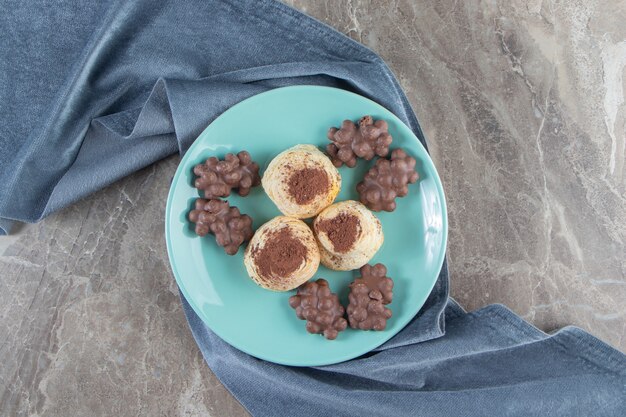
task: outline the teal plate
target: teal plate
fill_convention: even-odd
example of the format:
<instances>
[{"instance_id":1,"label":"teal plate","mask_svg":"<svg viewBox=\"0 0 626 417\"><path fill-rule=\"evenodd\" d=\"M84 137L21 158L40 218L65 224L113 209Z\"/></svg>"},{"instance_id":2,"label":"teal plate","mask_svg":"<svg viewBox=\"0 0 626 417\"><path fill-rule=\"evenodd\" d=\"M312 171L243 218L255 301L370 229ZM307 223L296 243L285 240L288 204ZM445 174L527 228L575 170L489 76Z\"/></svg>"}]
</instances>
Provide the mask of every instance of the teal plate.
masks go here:
<instances>
[{"instance_id":1,"label":"teal plate","mask_svg":"<svg viewBox=\"0 0 626 417\"><path fill-rule=\"evenodd\" d=\"M252 97L230 108L206 128L186 153L175 174L167 201L165 225L166 244L172 269L180 289L196 313L212 331L233 346L253 356L276 363L298 366L320 366L346 361L371 351L399 332L419 311L434 286L443 262L447 237L447 216L443 189L434 165L423 147L409 128L390 112L378 104L361 96L334 88L311 86L298 86L275 89ZM278 153L297 144L312 144L322 147L328 143L326 132L330 126L339 126L344 119L356 120L368 114L388 122L393 141L392 148L401 147L418 160L419 181L409 187L409 196L397 200L397 209L391 213L376 213L383 226L386 241L371 263L384 263L395 283L393 301L390 306L394 314L384 331L359 331L348 328L333 341L306 332L304 321L298 320L287 299L296 291L278 293L262 289L248 277L243 262L243 248L234 256L227 256L211 236L201 238L195 235L186 217L199 193L194 187L193 166L211 156L223 157L226 153L247 150L262 168ZM230 195L228 201L253 218L255 229L280 213L261 188L257 186L246 198ZM356 168L340 167L343 184L337 200L358 199L355 187L373 162L360 161ZM349 284L358 273L331 271L321 266L315 277L327 279L332 289L346 305Z\"/></svg>"}]
</instances>

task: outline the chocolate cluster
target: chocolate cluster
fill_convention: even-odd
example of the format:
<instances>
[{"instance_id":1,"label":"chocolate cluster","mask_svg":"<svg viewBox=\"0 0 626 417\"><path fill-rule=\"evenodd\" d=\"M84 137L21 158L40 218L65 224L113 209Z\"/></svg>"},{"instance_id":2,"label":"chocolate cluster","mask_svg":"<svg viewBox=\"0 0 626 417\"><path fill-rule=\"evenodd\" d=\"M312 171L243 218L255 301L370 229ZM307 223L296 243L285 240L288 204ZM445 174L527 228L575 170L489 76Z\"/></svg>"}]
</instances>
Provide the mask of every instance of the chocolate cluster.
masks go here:
<instances>
[{"instance_id":1,"label":"chocolate cluster","mask_svg":"<svg viewBox=\"0 0 626 417\"><path fill-rule=\"evenodd\" d=\"M416 164L416 160L408 155L403 149L395 149L392 153L390 159L378 159L375 164L366 174L364 178L357 186L357 191L360 197L360 201L370 209L377 212L382 210L390 212L395 210L396 206L395 197L405 197L408 193L408 185L414 183L418 180L419 176L415 168Z\"/></svg>"},{"instance_id":2,"label":"chocolate cluster","mask_svg":"<svg viewBox=\"0 0 626 417\"><path fill-rule=\"evenodd\" d=\"M209 233L214 234L218 245L224 248L225 252L230 255L234 255L242 244L253 236L252 224L252 220L249 215L241 214L238 208L229 206L228 202L217 199L208 200L204 199L196 199L195 208L189 212L189 220L195 224L195 232L200 236L204 236Z\"/></svg>"},{"instance_id":3,"label":"chocolate cluster","mask_svg":"<svg viewBox=\"0 0 626 417\"><path fill-rule=\"evenodd\" d=\"M332 293L326 280L322 279L316 281L308 282L299 287L296 295L290 297L289 302L290 306L296 310L296 314L299 319L307 321L306 325L306 329L309 333L318 334L323 334L328 340L334 340L337 336L339 332L346 329L347 323L344 317L345 311L336 294Z\"/></svg>"},{"instance_id":4,"label":"chocolate cluster","mask_svg":"<svg viewBox=\"0 0 626 417\"><path fill-rule=\"evenodd\" d=\"M326 150L331 160L336 167L341 167L344 163L349 167L355 167L358 158L362 158L366 160L371 160L377 155L384 158L389 152L389 147L392 141L392 137L388 132L388 125L386 121L382 120L374 121L371 116L364 116L359 121L357 125L350 120L345 120L339 129L333 127L329 129L327 136L332 142L327 146Z\"/></svg>"},{"instance_id":5,"label":"chocolate cluster","mask_svg":"<svg viewBox=\"0 0 626 417\"><path fill-rule=\"evenodd\" d=\"M356 279L350 284L349 303L347 308L348 320L351 327L355 329L380 331L385 329L387 321L392 315L392 311L384 306L392 302L393 292L393 283L392 279L386 276L387 270L385 266L381 264L377 264L373 266L365 265L360 269L361 277Z\"/></svg>"},{"instance_id":6,"label":"chocolate cluster","mask_svg":"<svg viewBox=\"0 0 626 417\"><path fill-rule=\"evenodd\" d=\"M260 184L259 167L257 163L253 162L249 153L245 151L241 151L237 155L229 153L225 156L224 160L220 160L216 157L210 157L203 163L196 165L193 170L194 173L197 177L194 184L197 189L204 191L204 198L211 199L230 196L231 189L237 189L239 196L247 196L252 188Z\"/></svg>"}]
</instances>

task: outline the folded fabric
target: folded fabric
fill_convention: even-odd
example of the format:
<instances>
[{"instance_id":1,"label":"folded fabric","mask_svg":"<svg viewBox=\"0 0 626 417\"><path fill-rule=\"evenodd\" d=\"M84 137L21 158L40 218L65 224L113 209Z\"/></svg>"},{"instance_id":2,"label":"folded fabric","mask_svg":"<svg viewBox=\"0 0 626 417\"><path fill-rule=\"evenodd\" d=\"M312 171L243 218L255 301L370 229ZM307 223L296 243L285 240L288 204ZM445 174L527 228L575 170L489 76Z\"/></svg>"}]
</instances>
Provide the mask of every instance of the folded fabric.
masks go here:
<instances>
[{"instance_id":1,"label":"folded fabric","mask_svg":"<svg viewBox=\"0 0 626 417\"><path fill-rule=\"evenodd\" d=\"M445 313L446 336L423 342L423 331L419 318L413 321L397 336L373 352L358 359L330 366L311 368L286 367L258 360L229 346L208 329L183 298L183 305L194 336L208 364L233 395L255 416L315 417L320 416L423 416L427 417L448 416L626 416L626 362L623 355L578 328L567 327L552 335L548 335L531 326L502 305L492 305L471 313L466 313L450 298Z\"/></svg>"},{"instance_id":2,"label":"folded fabric","mask_svg":"<svg viewBox=\"0 0 626 417\"><path fill-rule=\"evenodd\" d=\"M52 9L45 1L16 2L0 0L3 12L0 16L0 94L2 130L0 134L0 235L8 231L12 220L33 222L135 171L176 152L183 152L206 126L222 112L242 99L271 88L299 84L318 84L345 88L373 98L393 111L418 132L419 126L396 81L377 54L292 9L271 0L217 1L186 0L161 2L108 0L96 3L59 0Z\"/></svg>"},{"instance_id":3,"label":"folded fabric","mask_svg":"<svg viewBox=\"0 0 626 417\"><path fill-rule=\"evenodd\" d=\"M203 128L233 104L262 91L286 85L317 84L348 89L375 100L398 115L426 145L420 127L396 79L377 55L328 27L280 3L270 0L103 1L94 3L58 0L52 8L44 1L17 2L2 0L0 51L0 118L4 128L0 134L0 229L8 232L12 220L33 222L118 179L175 152L183 153ZM390 416L419 415L588 415L625 416L625 357L580 330L569 328L547 337L497 305L466 315L448 296L448 273L445 265L427 302L410 325L375 352L346 363L317 368L284 367L255 359L224 343L208 330L183 300L192 331L210 367L251 413L262 416L371 415Z\"/></svg>"}]
</instances>

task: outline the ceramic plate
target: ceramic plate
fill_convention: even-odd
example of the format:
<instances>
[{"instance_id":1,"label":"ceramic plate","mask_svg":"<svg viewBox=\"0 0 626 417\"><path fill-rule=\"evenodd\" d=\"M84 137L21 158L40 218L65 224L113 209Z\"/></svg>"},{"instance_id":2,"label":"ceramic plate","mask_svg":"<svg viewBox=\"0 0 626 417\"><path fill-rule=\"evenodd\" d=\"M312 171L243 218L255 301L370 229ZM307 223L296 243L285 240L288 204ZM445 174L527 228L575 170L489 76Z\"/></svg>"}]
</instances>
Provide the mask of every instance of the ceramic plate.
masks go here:
<instances>
[{"instance_id":1,"label":"ceramic plate","mask_svg":"<svg viewBox=\"0 0 626 417\"><path fill-rule=\"evenodd\" d=\"M175 174L167 201L165 225L167 247L171 266L180 289L195 311L212 331L233 346L255 357L285 365L308 366L332 364L355 358L379 346L400 331L419 311L434 286L443 262L447 237L447 214L442 185L433 164L426 151L409 128L390 112L376 103L359 95L333 88L312 86L298 86L276 89L252 97L230 108L206 128L186 153ZM296 144L313 144L323 148L328 142L326 132L330 126L339 126L344 119L358 120L363 114L386 120L394 140L391 148L401 147L418 160L419 181L409 187L409 196L397 200L397 209L391 213L376 213L383 226L386 241L371 263L384 263L395 283L393 303L389 305L393 313L385 331L359 331L348 328L333 341L305 332L305 322L298 319L288 304L288 299L295 291L279 293L262 289L249 278L243 263L243 248L234 256L227 256L210 235L203 238L196 236L186 217L199 193L194 187L193 166L211 156L223 157L226 153L247 150L263 169L276 154ZM245 198L232 194L227 200L254 219L254 229L280 213L259 185ZM340 167L343 183L341 192L336 201L358 198L355 188L373 162L360 161L356 168ZM335 272L321 266L314 278L325 278L346 306L349 285L357 272Z\"/></svg>"}]
</instances>

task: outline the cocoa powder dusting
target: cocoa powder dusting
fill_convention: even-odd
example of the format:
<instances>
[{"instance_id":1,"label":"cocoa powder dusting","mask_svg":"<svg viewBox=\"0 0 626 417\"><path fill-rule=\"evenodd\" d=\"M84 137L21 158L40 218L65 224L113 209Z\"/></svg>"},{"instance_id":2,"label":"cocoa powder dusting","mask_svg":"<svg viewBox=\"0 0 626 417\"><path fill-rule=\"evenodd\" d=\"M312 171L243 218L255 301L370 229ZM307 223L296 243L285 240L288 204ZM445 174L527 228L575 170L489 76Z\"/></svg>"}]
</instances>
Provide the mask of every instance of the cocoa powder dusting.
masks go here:
<instances>
[{"instance_id":1,"label":"cocoa powder dusting","mask_svg":"<svg viewBox=\"0 0 626 417\"><path fill-rule=\"evenodd\" d=\"M356 215L351 214L341 213L339 215L331 219L321 221L317 226L318 230L327 234L328 238L331 242L335 251L342 253L346 252L351 249L353 245L360 233L360 222Z\"/></svg>"},{"instance_id":2,"label":"cocoa powder dusting","mask_svg":"<svg viewBox=\"0 0 626 417\"><path fill-rule=\"evenodd\" d=\"M305 168L295 172L290 176L288 184L289 190L289 194L294 197L295 201L299 204L306 204L312 201L315 197L328 191L329 185L329 179L327 174L322 168Z\"/></svg>"},{"instance_id":3,"label":"cocoa powder dusting","mask_svg":"<svg viewBox=\"0 0 626 417\"><path fill-rule=\"evenodd\" d=\"M285 277L297 270L306 260L307 250L304 244L292 235L289 229L284 228L270 234L263 248L259 250L253 250L252 255L262 277L270 278L274 277L279 278Z\"/></svg>"}]
</instances>

